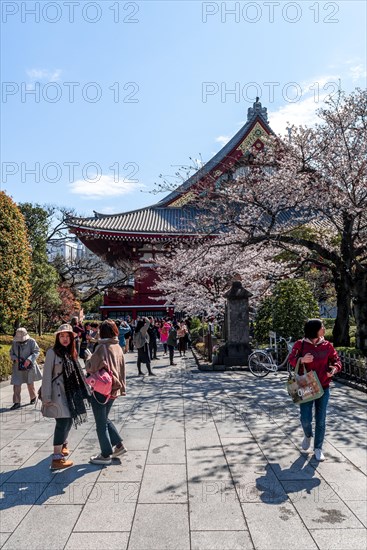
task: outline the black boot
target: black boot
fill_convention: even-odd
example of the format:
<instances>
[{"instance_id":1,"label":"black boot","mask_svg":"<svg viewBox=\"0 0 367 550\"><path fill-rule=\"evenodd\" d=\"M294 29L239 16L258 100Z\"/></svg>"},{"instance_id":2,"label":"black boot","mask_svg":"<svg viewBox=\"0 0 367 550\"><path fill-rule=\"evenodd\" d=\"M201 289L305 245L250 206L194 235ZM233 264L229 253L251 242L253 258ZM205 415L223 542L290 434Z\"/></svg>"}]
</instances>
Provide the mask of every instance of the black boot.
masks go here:
<instances>
[{"instance_id":1,"label":"black boot","mask_svg":"<svg viewBox=\"0 0 367 550\"><path fill-rule=\"evenodd\" d=\"M151 368L150 364L148 365L147 366L149 376L157 376L152 372Z\"/></svg>"}]
</instances>

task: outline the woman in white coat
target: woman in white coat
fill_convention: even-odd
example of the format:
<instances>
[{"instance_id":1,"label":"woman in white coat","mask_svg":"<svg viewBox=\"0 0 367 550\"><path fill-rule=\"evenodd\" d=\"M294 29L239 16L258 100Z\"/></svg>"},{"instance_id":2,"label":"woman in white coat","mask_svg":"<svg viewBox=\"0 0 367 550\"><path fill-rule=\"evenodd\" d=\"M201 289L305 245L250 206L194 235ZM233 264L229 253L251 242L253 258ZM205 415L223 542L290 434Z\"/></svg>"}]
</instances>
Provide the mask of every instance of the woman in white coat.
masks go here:
<instances>
[{"instance_id":1,"label":"woman in white coat","mask_svg":"<svg viewBox=\"0 0 367 550\"><path fill-rule=\"evenodd\" d=\"M62 324L55 334L56 338L53 348L48 350L44 366L42 388L42 412L43 416L56 419L53 444L54 450L51 467L52 470L62 469L72 466L73 462L65 458L70 454L67 445L67 439L72 425L77 426L87 421L87 409L90 391L77 359L77 352L74 339L73 328L68 324Z\"/></svg>"},{"instance_id":2,"label":"woman in white coat","mask_svg":"<svg viewBox=\"0 0 367 550\"><path fill-rule=\"evenodd\" d=\"M18 328L14 337L10 351L10 356L13 363L11 381L13 388L13 404L10 410L20 409L21 399L21 384L27 384L30 400L30 404L36 403L36 394L34 382L41 380L42 376L37 361L40 351L39 347L35 340L28 335L26 328Z\"/></svg>"}]
</instances>

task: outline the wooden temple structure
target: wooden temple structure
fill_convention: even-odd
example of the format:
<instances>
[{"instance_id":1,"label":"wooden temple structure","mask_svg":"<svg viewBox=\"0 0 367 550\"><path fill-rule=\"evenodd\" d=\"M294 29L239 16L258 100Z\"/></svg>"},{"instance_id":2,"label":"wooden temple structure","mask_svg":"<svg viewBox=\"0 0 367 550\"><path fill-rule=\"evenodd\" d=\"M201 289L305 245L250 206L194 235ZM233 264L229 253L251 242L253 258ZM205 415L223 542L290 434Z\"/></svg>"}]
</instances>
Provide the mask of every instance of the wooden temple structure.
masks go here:
<instances>
[{"instance_id":1,"label":"wooden temple structure","mask_svg":"<svg viewBox=\"0 0 367 550\"><path fill-rule=\"evenodd\" d=\"M264 137L273 133L268 123L267 112L257 98L252 108L248 109L247 122L216 155L175 190L156 204L133 211L110 215L95 213L94 217L82 218L72 218L69 222L69 229L83 242L85 246L112 266L116 266L121 258L128 259L139 265L138 273L123 292L105 291L102 309L102 318L118 318L151 315L157 317L174 314L174 304L166 304L163 298L157 301L157 294L151 289L157 277L154 260L156 255L172 249L178 243L197 236L200 230L194 225L201 210L200 195L196 191L210 185L220 185L221 181L240 177L248 163L249 149L253 147L260 151L264 145Z\"/></svg>"}]
</instances>

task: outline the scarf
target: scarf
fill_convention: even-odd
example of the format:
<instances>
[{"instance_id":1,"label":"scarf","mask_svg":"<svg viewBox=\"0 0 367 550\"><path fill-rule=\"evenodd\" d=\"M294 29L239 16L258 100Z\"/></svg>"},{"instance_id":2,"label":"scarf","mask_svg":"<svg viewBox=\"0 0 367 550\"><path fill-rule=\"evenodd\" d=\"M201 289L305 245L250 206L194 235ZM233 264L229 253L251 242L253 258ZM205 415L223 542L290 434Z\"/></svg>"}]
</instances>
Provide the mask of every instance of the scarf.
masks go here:
<instances>
[{"instance_id":1,"label":"scarf","mask_svg":"<svg viewBox=\"0 0 367 550\"><path fill-rule=\"evenodd\" d=\"M63 377L65 392L71 417L75 428L83 423L87 421L87 413L86 409L88 405L88 401L90 394L79 365L69 354L66 349L62 350L62 355L61 355L63 370Z\"/></svg>"}]
</instances>

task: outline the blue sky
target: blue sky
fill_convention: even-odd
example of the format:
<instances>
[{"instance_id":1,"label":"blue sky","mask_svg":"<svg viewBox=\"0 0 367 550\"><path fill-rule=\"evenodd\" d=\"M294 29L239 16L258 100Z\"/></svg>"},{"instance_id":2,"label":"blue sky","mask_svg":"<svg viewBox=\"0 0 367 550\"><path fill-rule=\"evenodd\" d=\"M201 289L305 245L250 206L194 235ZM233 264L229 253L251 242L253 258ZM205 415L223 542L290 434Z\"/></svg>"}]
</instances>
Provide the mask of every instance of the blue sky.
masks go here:
<instances>
[{"instance_id":1,"label":"blue sky","mask_svg":"<svg viewBox=\"0 0 367 550\"><path fill-rule=\"evenodd\" d=\"M115 214L152 204L161 198L150 193L161 174L173 175L179 165L190 164L190 157L208 161L246 121L247 112L257 93L268 110L270 124L277 133L284 133L287 124L312 124L327 94L336 92L339 82L346 92L366 85L366 4L362 1L320 2L274 2L128 1L22 2L2 0L2 188L18 202L51 203L74 208L82 215L91 215L93 211Z\"/></svg>"}]
</instances>

